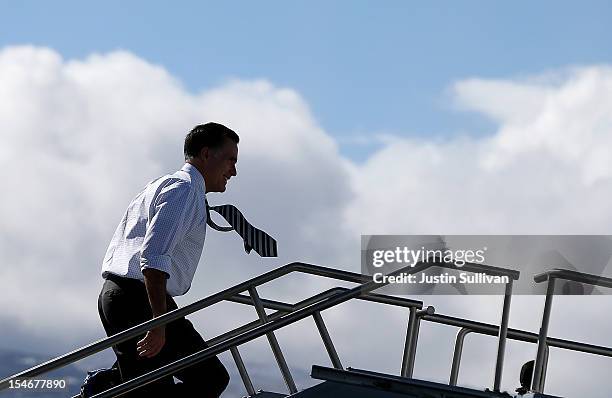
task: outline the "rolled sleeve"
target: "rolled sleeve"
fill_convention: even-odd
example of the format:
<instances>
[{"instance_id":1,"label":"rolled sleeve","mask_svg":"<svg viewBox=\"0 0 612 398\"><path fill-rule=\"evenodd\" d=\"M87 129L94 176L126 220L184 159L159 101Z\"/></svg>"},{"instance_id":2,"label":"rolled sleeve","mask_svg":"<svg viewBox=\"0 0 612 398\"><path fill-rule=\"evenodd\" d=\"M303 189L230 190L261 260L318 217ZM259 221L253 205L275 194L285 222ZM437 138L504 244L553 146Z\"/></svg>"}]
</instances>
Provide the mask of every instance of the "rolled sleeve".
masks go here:
<instances>
[{"instance_id":1,"label":"rolled sleeve","mask_svg":"<svg viewBox=\"0 0 612 398\"><path fill-rule=\"evenodd\" d=\"M193 209L192 191L189 185L181 182L175 182L163 188L151 204L146 231L142 247L140 261L141 271L148 268L152 268L166 273L168 278L172 277L172 262L171 255L178 242L182 240L189 227L186 222L189 214Z\"/></svg>"},{"instance_id":2,"label":"rolled sleeve","mask_svg":"<svg viewBox=\"0 0 612 398\"><path fill-rule=\"evenodd\" d=\"M141 265L141 271L150 268L155 269L161 271L165 273L168 280L171 272L171 257L166 255L153 256L149 255L150 256L146 257L142 254L140 263Z\"/></svg>"}]
</instances>

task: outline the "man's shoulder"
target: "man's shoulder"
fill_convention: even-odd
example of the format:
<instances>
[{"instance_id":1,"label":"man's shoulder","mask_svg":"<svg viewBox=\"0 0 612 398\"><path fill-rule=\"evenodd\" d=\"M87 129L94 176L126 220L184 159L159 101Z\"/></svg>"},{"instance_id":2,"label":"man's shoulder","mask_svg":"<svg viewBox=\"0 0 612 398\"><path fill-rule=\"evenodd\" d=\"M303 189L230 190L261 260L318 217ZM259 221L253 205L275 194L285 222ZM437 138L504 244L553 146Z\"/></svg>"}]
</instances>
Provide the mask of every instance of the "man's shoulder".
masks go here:
<instances>
[{"instance_id":1,"label":"man's shoulder","mask_svg":"<svg viewBox=\"0 0 612 398\"><path fill-rule=\"evenodd\" d=\"M183 170L179 170L173 173L165 175L151 182L147 188L147 195L152 203L158 204L161 201L176 201L199 202L200 192L201 188L198 187L198 182L194 180L192 176Z\"/></svg>"},{"instance_id":2,"label":"man's shoulder","mask_svg":"<svg viewBox=\"0 0 612 398\"><path fill-rule=\"evenodd\" d=\"M189 194L195 191L194 185L190 179L186 179L181 176L173 175L168 175L161 178L160 179L154 188L155 196L170 194L177 195Z\"/></svg>"},{"instance_id":3,"label":"man's shoulder","mask_svg":"<svg viewBox=\"0 0 612 398\"><path fill-rule=\"evenodd\" d=\"M190 175L181 169L176 172L159 177L148 184L148 187L156 191L163 190L171 189L182 190L190 190L195 188L194 183Z\"/></svg>"},{"instance_id":4,"label":"man's shoulder","mask_svg":"<svg viewBox=\"0 0 612 398\"><path fill-rule=\"evenodd\" d=\"M174 172L161 176L156 179L149 182L140 196L144 195L146 202L156 204L161 201L176 200L185 200L189 201L194 200L198 202L201 200L195 198L204 197L204 184L195 177L184 167ZM139 201L142 199L135 199Z\"/></svg>"}]
</instances>

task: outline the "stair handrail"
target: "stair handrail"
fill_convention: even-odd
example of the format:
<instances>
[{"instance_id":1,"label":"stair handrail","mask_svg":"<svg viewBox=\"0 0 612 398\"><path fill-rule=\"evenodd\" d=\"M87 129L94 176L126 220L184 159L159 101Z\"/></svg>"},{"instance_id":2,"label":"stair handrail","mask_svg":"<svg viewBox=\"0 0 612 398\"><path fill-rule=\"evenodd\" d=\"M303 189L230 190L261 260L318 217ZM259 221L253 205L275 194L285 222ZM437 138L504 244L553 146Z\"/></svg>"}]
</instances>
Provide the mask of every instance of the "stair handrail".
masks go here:
<instances>
[{"instance_id":1,"label":"stair handrail","mask_svg":"<svg viewBox=\"0 0 612 398\"><path fill-rule=\"evenodd\" d=\"M242 334L195 353L143 375L137 377L96 395L91 398L106 398L123 394L159 378L173 374L198 362L240 345L278 329L305 318L315 313L332 307L384 286L389 283L378 283L372 280L363 284L297 311L268 322ZM396 276L402 273L413 274L423 271L433 266L449 268L455 267L449 263L424 263L420 262L415 265L402 268L390 273L389 276ZM507 275L511 278L518 278L519 272L481 264L470 264L471 269L484 272L488 269L500 274Z\"/></svg>"},{"instance_id":2,"label":"stair handrail","mask_svg":"<svg viewBox=\"0 0 612 398\"><path fill-rule=\"evenodd\" d=\"M371 281L371 276L300 262L293 262L212 295L116 334L26 370L10 376L0 381L0 391L8 387L11 380L36 376L69 364L139 335L146 331L165 324L236 295L252 287L263 284L292 272L300 272L343 280L362 284L343 293L332 296L322 301L259 326L206 349L124 383L96 396L100 398L129 391L143 384L170 374L191 364L202 359L202 355L213 356L232 347L227 343L239 341L238 345L308 316L317 311L326 309L388 284ZM492 275L506 275L515 280L519 275L518 271L474 263L466 263L461 269L473 272L483 271ZM388 275L397 275L401 273L413 274L434 266L449 268L456 268L455 263L419 263L395 271ZM218 352L219 347L226 347Z\"/></svg>"},{"instance_id":3,"label":"stair handrail","mask_svg":"<svg viewBox=\"0 0 612 398\"><path fill-rule=\"evenodd\" d=\"M312 315L314 312L319 312L357 297L363 293L369 292L387 284L385 283L377 283L372 280L363 284L350 289L346 292L340 293L301 309L265 323L239 335L231 338L161 367L148 373L141 375L93 396L92 398L108 398L124 394L134 389L158 379L175 373L194 364L247 342ZM431 264L419 264L407 270L403 268L393 272L388 275L399 275L402 271L411 274L427 269Z\"/></svg>"}]
</instances>

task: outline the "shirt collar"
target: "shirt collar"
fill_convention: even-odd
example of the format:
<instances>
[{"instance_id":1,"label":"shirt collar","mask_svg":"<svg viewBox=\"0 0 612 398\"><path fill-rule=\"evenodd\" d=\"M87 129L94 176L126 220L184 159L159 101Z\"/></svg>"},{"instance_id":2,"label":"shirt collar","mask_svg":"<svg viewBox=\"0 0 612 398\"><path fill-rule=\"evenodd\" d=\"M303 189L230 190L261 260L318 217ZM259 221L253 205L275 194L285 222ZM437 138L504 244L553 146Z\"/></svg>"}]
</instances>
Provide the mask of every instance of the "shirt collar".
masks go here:
<instances>
[{"instance_id":1,"label":"shirt collar","mask_svg":"<svg viewBox=\"0 0 612 398\"><path fill-rule=\"evenodd\" d=\"M187 172L191 177L193 182L195 182L201 184L202 189L205 194L206 192L205 181L203 176L196 167L189 163L185 163L181 169L183 171Z\"/></svg>"}]
</instances>

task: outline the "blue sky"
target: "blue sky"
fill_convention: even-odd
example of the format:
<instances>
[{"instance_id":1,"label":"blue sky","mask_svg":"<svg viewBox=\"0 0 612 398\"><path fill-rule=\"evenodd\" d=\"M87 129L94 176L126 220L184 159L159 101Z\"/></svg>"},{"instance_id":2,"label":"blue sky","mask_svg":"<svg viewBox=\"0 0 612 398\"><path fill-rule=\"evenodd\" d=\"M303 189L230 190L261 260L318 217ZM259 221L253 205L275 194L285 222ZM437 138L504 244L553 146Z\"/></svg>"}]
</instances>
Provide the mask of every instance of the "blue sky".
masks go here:
<instances>
[{"instance_id":1,"label":"blue sky","mask_svg":"<svg viewBox=\"0 0 612 398\"><path fill-rule=\"evenodd\" d=\"M333 136L340 138L358 134L368 135L378 132L411 136L434 135L445 137L455 134L487 134L495 127L479 115L453 109L448 89L453 82L465 78L510 78L533 75L574 65L609 63L612 56L610 17L612 13L612 3L605 1L578 2L556 1L491 2L487 1L437 2L393 1L376 3L364 1L342 2L313 1L291 2L182 2L180 6L169 7L160 2L47 2L21 1L5 3L0 18L0 45L31 44L53 47L66 58L82 58L91 53L125 49L150 62L162 65L192 92L216 86L231 78L249 79L265 78L277 85L295 89L305 98L318 122ZM370 150L340 140L342 152L356 159Z\"/></svg>"}]
</instances>

